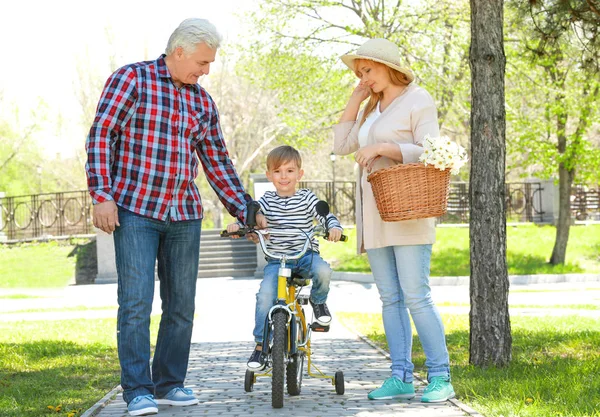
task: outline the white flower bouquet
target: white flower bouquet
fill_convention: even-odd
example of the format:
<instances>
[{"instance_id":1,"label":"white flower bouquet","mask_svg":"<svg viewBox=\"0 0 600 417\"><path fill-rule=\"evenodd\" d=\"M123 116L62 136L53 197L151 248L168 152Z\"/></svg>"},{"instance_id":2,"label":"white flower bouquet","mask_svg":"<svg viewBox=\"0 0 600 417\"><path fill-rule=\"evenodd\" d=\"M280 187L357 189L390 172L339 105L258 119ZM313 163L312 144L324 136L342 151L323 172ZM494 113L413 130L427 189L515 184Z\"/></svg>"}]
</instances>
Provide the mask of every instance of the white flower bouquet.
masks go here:
<instances>
[{"instance_id":1,"label":"white flower bouquet","mask_svg":"<svg viewBox=\"0 0 600 417\"><path fill-rule=\"evenodd\" d=\"M440 170L451 169L451 174L457 174L462 166L468 161L467 153L464 147L451 140L446 136L437 137L433 137L426 135L423 142L424 151L418 160L426 166L431 165Z\"/></svg>"}]
</instances>

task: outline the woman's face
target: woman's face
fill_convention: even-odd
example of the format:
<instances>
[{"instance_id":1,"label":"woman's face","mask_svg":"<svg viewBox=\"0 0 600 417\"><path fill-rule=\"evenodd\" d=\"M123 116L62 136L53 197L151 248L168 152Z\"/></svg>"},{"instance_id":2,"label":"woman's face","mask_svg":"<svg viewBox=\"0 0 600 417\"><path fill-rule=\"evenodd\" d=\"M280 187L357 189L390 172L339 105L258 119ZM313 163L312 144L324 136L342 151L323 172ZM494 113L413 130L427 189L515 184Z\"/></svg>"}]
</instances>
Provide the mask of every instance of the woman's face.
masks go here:
<instances>
[{"instance_id":1,"label":"woman's face","mask_svg":"<svg viewBox=\"0 0 600 417\"><path fill-rule=\"evenodd\" d=\"M387 68L385 65L373 61L365 60L358 60L356 66L356 72L360 79L362 84L370 88L374 93L380 93L391 84L391 82Z\"/></svg>"}]
</instances>

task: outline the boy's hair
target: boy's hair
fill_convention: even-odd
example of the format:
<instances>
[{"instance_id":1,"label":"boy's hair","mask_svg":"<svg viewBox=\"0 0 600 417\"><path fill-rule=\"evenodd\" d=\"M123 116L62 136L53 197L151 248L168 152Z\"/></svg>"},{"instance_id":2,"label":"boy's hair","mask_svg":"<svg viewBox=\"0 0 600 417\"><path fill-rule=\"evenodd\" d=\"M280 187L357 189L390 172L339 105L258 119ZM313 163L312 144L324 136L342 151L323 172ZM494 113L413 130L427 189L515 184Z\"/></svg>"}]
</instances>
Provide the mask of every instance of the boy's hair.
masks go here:
<instances>
[{"instance_id":1,"label":"boy's hair","mask_svg":"<svg viewBox=\"0 0 600 417\"><path fill-rule=\"evenodd\" d=\"M268 154L267 159L267 170L271 171L278 168L283 164L291 161L295 162L299 170L302 166L302 159L299 151L291 146L287 145L283 145L275 148Z\"/></svg>"}]
</instances>

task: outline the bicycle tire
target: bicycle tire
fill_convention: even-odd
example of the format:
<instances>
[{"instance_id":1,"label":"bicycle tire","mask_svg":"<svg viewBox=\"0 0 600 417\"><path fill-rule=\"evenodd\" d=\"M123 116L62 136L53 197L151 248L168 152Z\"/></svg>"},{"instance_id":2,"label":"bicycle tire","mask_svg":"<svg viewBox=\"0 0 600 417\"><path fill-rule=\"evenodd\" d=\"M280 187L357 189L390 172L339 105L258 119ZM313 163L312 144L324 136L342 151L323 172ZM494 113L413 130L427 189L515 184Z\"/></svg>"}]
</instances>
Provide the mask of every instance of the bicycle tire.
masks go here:
<instances>
[{"instance_id":1,"label":"bicycle tire","mask_svg":"<svg viewBox=\"0 0 600 417\"><path fill-rule=\"evenodd\" d=\"M282 408L284 401L285 367L285 363L287 335L287 315L282 311L276 311L273 315L273 343L271 352L272 362L272 408Z\"/></svg>"},{"instance_id":2,"label":"bicycle tire","mask_svg":"<svg viewBox=\"0 0 600 417\"><path fill-rule=\"evenodd\" d=\"M301 394L301 389L303 373L303 369L305 356L303 351L298 350L296 354L291 357L286 369L287 373L286 377L287 389L289 395L295 396ZM304 340L303 329L300 320L293 318L293 323L296 327L296 347Z\"/></svg>"},{"instance_id":3,"label":"bicycle tire","mask_svg":"<svg viewBox=\"0 0 600 417\"><path fill-rule=\"evenodd\" d=\"M250 371L251 370L246 370L245 375L244 388L246 392L251 392L253 391L254 379L254 372Z\"/></svg>"}]
</instances>

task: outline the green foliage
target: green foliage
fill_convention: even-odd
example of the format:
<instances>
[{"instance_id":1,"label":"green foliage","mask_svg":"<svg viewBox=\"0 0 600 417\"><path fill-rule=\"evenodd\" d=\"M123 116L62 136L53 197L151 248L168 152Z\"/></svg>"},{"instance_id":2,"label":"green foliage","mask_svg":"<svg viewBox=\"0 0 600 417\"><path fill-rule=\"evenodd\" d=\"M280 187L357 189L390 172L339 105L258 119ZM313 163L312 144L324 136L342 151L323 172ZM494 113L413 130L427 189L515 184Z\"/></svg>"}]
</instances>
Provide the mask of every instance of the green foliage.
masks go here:
<instances>
[{"instance_id":1,"label":"green foliage","mask_svg":"<svg viewBox=\"0 0 600 417\"><path fill-rule=\"evenodd\" d=\"M600 173L597 168L600 161L600 141L594 125L600 121L600 68L599 64L600 44L594 37L589 37L592 26L573 17L571 2L551 1L541 1L531 8L526 2L510 1L507 8L506 21L506 37L512 40L506 43L508 61L507 72L507 113L508 125L507 140L510 159L509 170L521 170L523 176L534 174L543 178L557 177L559 164L563 164L567 170L576 173L575 182L591 184L600 182Z\"/></svg>"},{"instance_id":2,"label":"green foliage","mask_svg":"<svg viewBox=\"0 0 600 417\"><path fill-rule=\"evenodd\" d=\"M308 86L316 92L317 97L310 92L294 92L294 105L303 108L310 107L318 100L313 113L318 119L310 118L310 113L291 111L285 121L294 127L312 125L317 129L323 125L323 117L329 117L331 123L344 108L352 88L356 83L356 78L341 62L339 58L342 54L353 51L368 38L384 37L398 44L405 62L417 75L420 84L424 85L437 101L441 125L448 126L451 136L466 145L470 78L467 57L469 35L468 4L466 0L455 2L435 2L431 1L387 3L382 1L371 2L363 4L352 1L309 0L300 2L292 2L285 0L261 0L261 10L251 15L261 46L254 47L262 52L251 55L268 68L268 76L280 80L275 83L281 85L290 84L292 90L303 90ZM308 56L307 66L300 74L294 71L295 65L290 58L296 57L301 62ZM330 74L334 68L341 69L342 74L331 79L323 78L318 74ZM328 83L327 89L311 82L315 77ZM281 106L287 105L284 99Z\"/></svg>"},{"instance_id":3,"label":"green foliage","mask_svg":"<svg viewBox=\"0 0 600 417\"><path fill-rule=\"evenodd\" d=\"M579 316L539 317L511 316L511 323L513 342L512 360L509 366L501 369L493 367L483 369L469 365L469 315L456 315L442 314L450 357L452 381L459 400L468 404L488 417L586 416L597 416L600 408L600 381L596 376L600 370L600 354L596 347L600 341L600 330L597 319ZM339 318L386 350L387 344L380 314L341 313ZM416 371L425 378L424 366L425 358L417 333L413 330L413 359Z\"/></svg>"}]
</instances>

